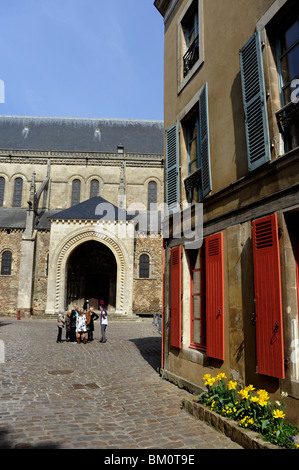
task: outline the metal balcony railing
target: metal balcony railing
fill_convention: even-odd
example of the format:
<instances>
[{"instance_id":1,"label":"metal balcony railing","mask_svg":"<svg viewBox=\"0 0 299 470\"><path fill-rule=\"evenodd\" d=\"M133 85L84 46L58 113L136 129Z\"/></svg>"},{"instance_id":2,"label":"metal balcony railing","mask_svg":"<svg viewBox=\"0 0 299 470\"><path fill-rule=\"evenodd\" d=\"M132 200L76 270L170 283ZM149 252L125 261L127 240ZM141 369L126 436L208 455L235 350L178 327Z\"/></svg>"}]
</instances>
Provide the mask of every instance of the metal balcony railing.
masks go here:
<instances>
[{"instance_id":1,"label":"metal balcony railing","mask_svg":"<svg viewBox=\"0 0 299 470\"><path fill-rule=\"evenodd\" d=\"M197 36L183 57L183 72L184 78L199 58L199 40L198 36Z\"/></svg>"}]
</instances>

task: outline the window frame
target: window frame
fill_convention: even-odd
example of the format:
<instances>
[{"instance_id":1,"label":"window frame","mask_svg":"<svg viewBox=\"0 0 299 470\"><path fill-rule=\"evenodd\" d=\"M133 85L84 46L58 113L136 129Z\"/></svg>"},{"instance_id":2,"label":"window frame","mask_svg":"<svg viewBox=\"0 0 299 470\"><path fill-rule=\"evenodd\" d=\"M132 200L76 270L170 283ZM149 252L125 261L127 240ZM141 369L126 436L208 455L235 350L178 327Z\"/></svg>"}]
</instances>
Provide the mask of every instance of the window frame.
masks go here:
<instances>
[{"instance_id":1,"label":"window frame","mask_svg":"<svg viewBox=\"0 0 299 470\"><path fill-rule=\"evenodd\" d=\"M177 54L178 58L177 63L178 89L178 93L180 93L204 61L203 42L203 0L189 0L179 18L177 24L177 35L178 39L177 50ZM196 36L194 42L198 39L198 57L192 66L184 76L184 62L183 58L186 53L192 44L189 44L188 32L187 34L189 21L194 15L194 25L197 21L197 32L196 29L196 25L194 28Z\"/></svg>"},{"instance_id":2,"label":"window frame","mask_svg":"<svg viewBox=\"0 0 299 470\"><path fill-rule=\"evenodd\" d=\"M12 274L12 251L8 249L6 249L2 252L1 257L1 270L0 272L1 276L11 276ZM5 261L4 256L9 253L10 256L8 260L6 260ZM10 272L5 272L5 270L8 271ZM8 269L7 267L8 265Z\"/></svg>"},{"instance_id":3,"label":"window frame","mask_svg":"<svg viewBox=\"0 0 299 470\"><path fill-rule=\"evenodd\" d=\"M148 253L141 253L138 259L138 278L141 279L149 279L150 277L150 257ZM142 275L142 268L144 271L144 263L142 263L142 257L144 260L146 256L147 260L146 270L147 276Z\"/></svg>"},{"instance_id":4,"label":"window frame","mask_svg":"<svg viewBox=\"0 0 299 470\"><path fill-rule=\"evenodd\" d=\"M158 186L156 181L152 180L151 179L148 183L147 187L148 191L148 210L150 210L152 204L156 205L157 204L157 200ZM150 189L153 188L154 188L154 190ZM154 200L151 200L152 199Z\"/></svg>"},{"instance_id":5,"label":"window frame","mask_svg":"<svg viewBox=\"0 0 299 470\"><path fill-rule=\"evenodd\" d=\"M79 178L75 178L72 180L71 193L71 206L74 206L80 203L81 199L81 181ZM76 185L78 181L79 183L78 188L80 189L75 188L75 183Z\"/></svg>"},{"instance_id":6,"label":"window frame","mask_svg":"<svg viewBox=\"0 0 299 470\"><path fill-rule=\"evenodd\" d=\"M189 348L195 349L206 352L206 322L205 299L205 258L204 245L196 252L196 256L192 251L192 255L190 261L190 343ZM199 286L199 292L194 294L194 275L195 271L200 273ZM195 321L199 322L199 332L201 340L200 342L194 341L194 323ZM194 296L200 296L199 309L200 309L198 317L195 317L194 310ZM199 268L195 268L197 256L199 257Z\"/></svg>"},{"instance_id":7,"label":"window frame","mask_svg":"<svg viewBox=\"0 0 299 470\"><path fill-rule=\"evenodd\" d=\"M99 196L100 190L100 183L98 179L94 178L90 181L90 195L89 193L90 198L94 197ZM97 188L96 194L92 194L95 192L93 186L96 182L96 190Z\"/></svg>"},{"instance_id":8,"label":"window frame","mask_svg":"<svg viewBox=\"0 0 299 470\"><path fill-rule=\"evenodd\" d=\"M16 177L14 181L13 198L12 203L12 207L20 207L22 206L23 190L23 178L21 177ZM19 181L20 182L20 186L18 189L17 185Z\"/></svg>"},{"instance_id":9,"label":"window frame","mask_svg":"<svg viewBox=\"0 0 299 470\"><path fill-rule=\"evenodd\" d=\"M5 188L6 182L4 177L2 176L0 176L0 207L3 207L4 203Z\"/></svg>"}]
</instances>

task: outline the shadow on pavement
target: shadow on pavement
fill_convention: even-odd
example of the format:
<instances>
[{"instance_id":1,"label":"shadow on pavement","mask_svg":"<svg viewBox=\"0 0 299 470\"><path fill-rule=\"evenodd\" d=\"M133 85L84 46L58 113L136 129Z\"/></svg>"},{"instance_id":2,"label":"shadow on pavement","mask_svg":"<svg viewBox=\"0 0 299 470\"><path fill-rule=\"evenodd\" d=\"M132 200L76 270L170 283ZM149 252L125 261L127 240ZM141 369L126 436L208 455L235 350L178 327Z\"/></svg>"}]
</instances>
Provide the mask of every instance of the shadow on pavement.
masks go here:
<instances>
[{"instance_id":1,"label":"shadow on pavement","mask_svg":"<svg viewBox=\"0 0 299 470\"><path fill-rule=\"evenodd\" d=\"M138 349L143 358L153 367L155 371L160 367L161 363L161 337L148 337L144 338L138 338L130 339L129 341L133 342Z\"/></svg>"},{"instance_id":2,"label":"shadow on pavement","mask_svg":"<svg viewBox=\"0 0 299 470\"><path fill-rule=\"evenodd\" d=\"M39 444L25 443L27 442L15 444L11 441L10 441L8 437L9 431L8 429L3 429L1 430L0 431L0 449L37 449L35 450L43 449L47 450L48 449L58 449L59 447L58 445L52 442L42 442Z\"/></svg>"}]
</instances>

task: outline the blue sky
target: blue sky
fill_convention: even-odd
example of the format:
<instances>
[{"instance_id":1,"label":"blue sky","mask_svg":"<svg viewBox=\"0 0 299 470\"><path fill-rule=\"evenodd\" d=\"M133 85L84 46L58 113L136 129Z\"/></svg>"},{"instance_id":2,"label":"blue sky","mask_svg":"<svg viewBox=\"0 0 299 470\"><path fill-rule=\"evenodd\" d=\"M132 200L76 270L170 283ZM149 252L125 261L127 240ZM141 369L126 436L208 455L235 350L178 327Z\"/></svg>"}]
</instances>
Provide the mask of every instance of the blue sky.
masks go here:
<instances>
[{"instance_id":1,"label":"blue sky","mask_svg":"<svg viewBox=\"0 0 299 470\"><path fill-rule=\"evenodd\" d=\"M164 30L163 19L154 6L151 0L1 0L0 25L1 36L0 47L0 78L5 84L5 102L0 104L0 115L54 116L133 119L163 119L163 44Z\"/></svg>"}]
</instances>

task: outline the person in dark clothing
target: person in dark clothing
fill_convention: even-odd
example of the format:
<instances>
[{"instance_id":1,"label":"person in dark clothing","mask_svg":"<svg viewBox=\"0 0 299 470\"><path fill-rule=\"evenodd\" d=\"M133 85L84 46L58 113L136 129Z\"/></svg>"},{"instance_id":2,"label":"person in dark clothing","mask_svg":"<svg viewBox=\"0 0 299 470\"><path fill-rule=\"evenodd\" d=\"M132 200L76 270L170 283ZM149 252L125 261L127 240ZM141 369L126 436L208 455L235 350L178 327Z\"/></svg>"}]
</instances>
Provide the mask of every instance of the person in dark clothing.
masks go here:
<instances>
[{"instance_id":1,"label":"person in dark clothing","mask_svg":"<svg viewBox=\"0 0 299 470\"><path fill-rule=\"evenodd\" d=\"M76 342L76 311L74 310L72 310L70 316L70 342Z\"/></svg>"},{"instance_id":2,"label":"person in dark clothing","mask_svg":"<svg viewBox=\"0 0 299 470\"><path fill-rule=\"evenodd\" d=\"M95 308L91 307L87 315L88 333L88 341L93 341L94 323L99 317L94 311L94 309Z\"/></svg>"}]
</instances>

